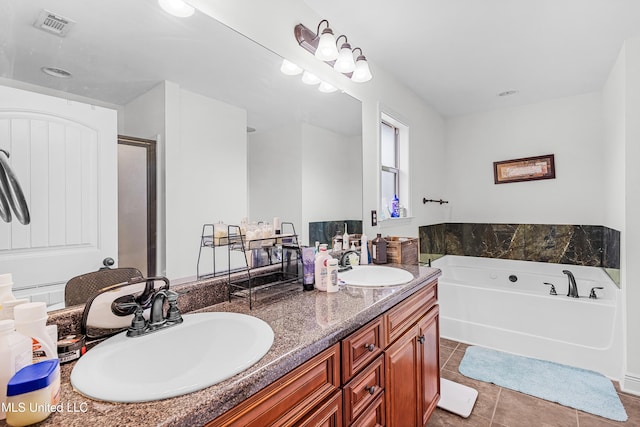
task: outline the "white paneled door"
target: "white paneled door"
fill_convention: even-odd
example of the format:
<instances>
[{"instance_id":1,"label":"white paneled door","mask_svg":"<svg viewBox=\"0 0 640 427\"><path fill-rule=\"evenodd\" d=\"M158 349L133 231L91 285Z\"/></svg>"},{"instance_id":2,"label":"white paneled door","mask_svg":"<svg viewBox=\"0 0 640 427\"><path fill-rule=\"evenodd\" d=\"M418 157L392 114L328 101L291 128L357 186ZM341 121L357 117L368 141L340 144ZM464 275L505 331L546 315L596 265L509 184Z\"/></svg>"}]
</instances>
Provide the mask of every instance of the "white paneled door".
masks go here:
<instances>
[{"instance_id":1,"label":"white paneled door","mask_svg":"<svg viewBox=\"0 0 640 427\"><path fill-rule=\"evenodd\" d=\"M20 182L31 213L31 223L26 226L15 220L10 223L0 222L0 273L13 273L14 289L62 284L75 275L97 270L105 257L117 259L117 111L8 87L0 86L0 147L10 153L10 163Z\"/></svg>"}]
</instances>

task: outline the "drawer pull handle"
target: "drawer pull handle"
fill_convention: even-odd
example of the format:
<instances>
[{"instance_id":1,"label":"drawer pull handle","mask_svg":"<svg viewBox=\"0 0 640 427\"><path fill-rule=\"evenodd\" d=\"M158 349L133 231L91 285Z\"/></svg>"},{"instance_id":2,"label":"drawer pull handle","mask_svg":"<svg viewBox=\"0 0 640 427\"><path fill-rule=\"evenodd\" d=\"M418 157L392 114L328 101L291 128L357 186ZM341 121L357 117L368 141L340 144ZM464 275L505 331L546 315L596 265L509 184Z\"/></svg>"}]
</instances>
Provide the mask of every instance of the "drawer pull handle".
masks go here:
<instances>
[{"instance_id":1,"label":"drawer pull handle","mask_svg":"<svg viewBox=\"0 0 640 427\"><path fill-rule=\"evenodd\" d=\"M364 346L369 352L373 352L375 349L375 345L373 344L365 344L365 346Z\"/></svg>"},{"instance_id":2,"label":"drawer pull handle","mask_svg":"<svg viewBox=\"0 0 640 427\"><path fill-rule=\"evenodd\" d=\"M368 394L373 395L375 392L375 386L371 386L369 387L365 387L365 389L370 393Z\"/></svg>"},{"instance_id":3,"label":"drawer pull handle","mask_svg":"<svg viewBox=\"0 0 640 427\"><path fill-rule=\"evenodd\" d=\"M423 335L419 336L418 335L417 339L420 344L424 344L426 340L425 336Z\"/></svg>"}]
</instances>

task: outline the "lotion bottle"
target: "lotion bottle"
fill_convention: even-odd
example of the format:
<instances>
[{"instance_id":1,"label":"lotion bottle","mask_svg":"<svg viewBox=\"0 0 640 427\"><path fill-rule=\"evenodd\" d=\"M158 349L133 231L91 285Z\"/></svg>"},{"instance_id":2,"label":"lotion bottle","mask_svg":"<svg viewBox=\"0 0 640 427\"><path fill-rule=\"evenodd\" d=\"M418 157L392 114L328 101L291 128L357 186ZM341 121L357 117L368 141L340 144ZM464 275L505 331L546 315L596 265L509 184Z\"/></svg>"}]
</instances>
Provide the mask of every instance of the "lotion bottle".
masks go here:
<instances>
[{"instance_id":1,"label":"lotion bottle","mask_svg":"<svg viewBox=\"0 0 640 427\"><path fill-rule=\"evenodd\" d=\"M367 236L363 233L361 237L361 246L360 263L361 265L365 265L369 264L368 244L368 240Z\"/></svg>"},{"instance_id":2,"label":"lotion bottle","mask_svg":"<svg viewBox=\"0 0 640 427\"><path fill-rule=\"evenodd\" d=\"M46 306L45 302L33 302L22 304L15 307L14 314L16 331L31 338L32 346L33 364L44 360L53 359L57 359L57 347L49 334L46 324L47 319Z\"/></svg>"},{"instance_id":3,"label":"lotion bottle","mask_svg":"<svg viewBox=\"0 0 640 427\"><path fill-rule=\"evenodd\" d=\"M327 289L326 289L328 293L334 293L339 291L338 276L338 259L331 258L325 261L327 265Z\"/></svg>"},{"instance_id":4,"label":"lotion bottle","mask_svg":"<svg viewBox=\"0 0 640 427\"><path fill-rule=\"evenodd\" d=\"M320 291L327 291L327 266L325 261L333 258L327 253L327 244L322 244L317 255L315 259L315 288Z\"/></svg>"}]
</instances>

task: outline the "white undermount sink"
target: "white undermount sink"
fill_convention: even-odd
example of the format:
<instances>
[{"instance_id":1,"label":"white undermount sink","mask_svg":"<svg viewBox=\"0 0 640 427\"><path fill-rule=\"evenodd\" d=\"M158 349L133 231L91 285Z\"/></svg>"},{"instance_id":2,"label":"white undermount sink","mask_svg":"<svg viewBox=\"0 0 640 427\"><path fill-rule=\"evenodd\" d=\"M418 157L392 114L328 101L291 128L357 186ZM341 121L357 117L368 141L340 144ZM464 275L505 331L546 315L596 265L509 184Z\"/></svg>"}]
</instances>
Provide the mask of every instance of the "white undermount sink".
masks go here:
<instances>
[{"instance_id":1,"label":"white undermount sink","mask_svg":"<svg viewBox=\"0 0 640 427\"><path fill-rule=\"evenodd\" d=\"M405 270L398 268L386 266L370 265L364 266L353 266L352 269L339 273L338 276L341 283L352 286L369 287L390 286L403 285L414 279L413 274Z\"/></svg>"},{"instance_id":2,"label":"white undermount sink","mask_svg":"<svg viewBox=\"0 0 640 427\"><path fill-rule=\"evenodd\" d=\"M123 332L100 343L78 360L71 374L71 383L77 391L93 399L116 402L143 402L163 399L186 394L203 389L222 381L248 368L260 360L272 346L274 334L270 326L259 318L237 313L213 312L183 315L183 323L139 337L130 338Z\"/></svg>"}]
</instances>

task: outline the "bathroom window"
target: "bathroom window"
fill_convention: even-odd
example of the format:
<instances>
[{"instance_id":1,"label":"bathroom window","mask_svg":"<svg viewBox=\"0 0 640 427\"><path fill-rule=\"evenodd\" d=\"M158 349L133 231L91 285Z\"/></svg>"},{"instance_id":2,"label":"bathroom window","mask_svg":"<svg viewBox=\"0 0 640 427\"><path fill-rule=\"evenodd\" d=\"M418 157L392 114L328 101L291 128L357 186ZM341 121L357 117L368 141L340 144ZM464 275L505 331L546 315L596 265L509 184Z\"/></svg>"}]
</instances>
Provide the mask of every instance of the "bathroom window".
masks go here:
<instances>
[{"instance_id":1,"label":"bathroom window","mask_svg":"<svg viewBox=\"0 0 640 427\"><path fill-rule=\"evenodd\" d=\"M383 206L390 203L393 199L399 192L399 173L398 150L398 141L399 129L384 121L381 124L381 185Z\"/></svg>"},{"instance_id":2,"label":"bathroom window","mask_svg":"<svg viewBox=\"0 0 640 427\"><path fill-rule=\"evenodd\" d=\"M380 141L380 169L381 173L380 184L381 191L380 198L381 219L386 219L391 217L391 207L393 199L397 195L403 208L401 215L408 215L408 142L408 128L390 116L383 113L381 116Z\"/></svg>"}]
</instances>

